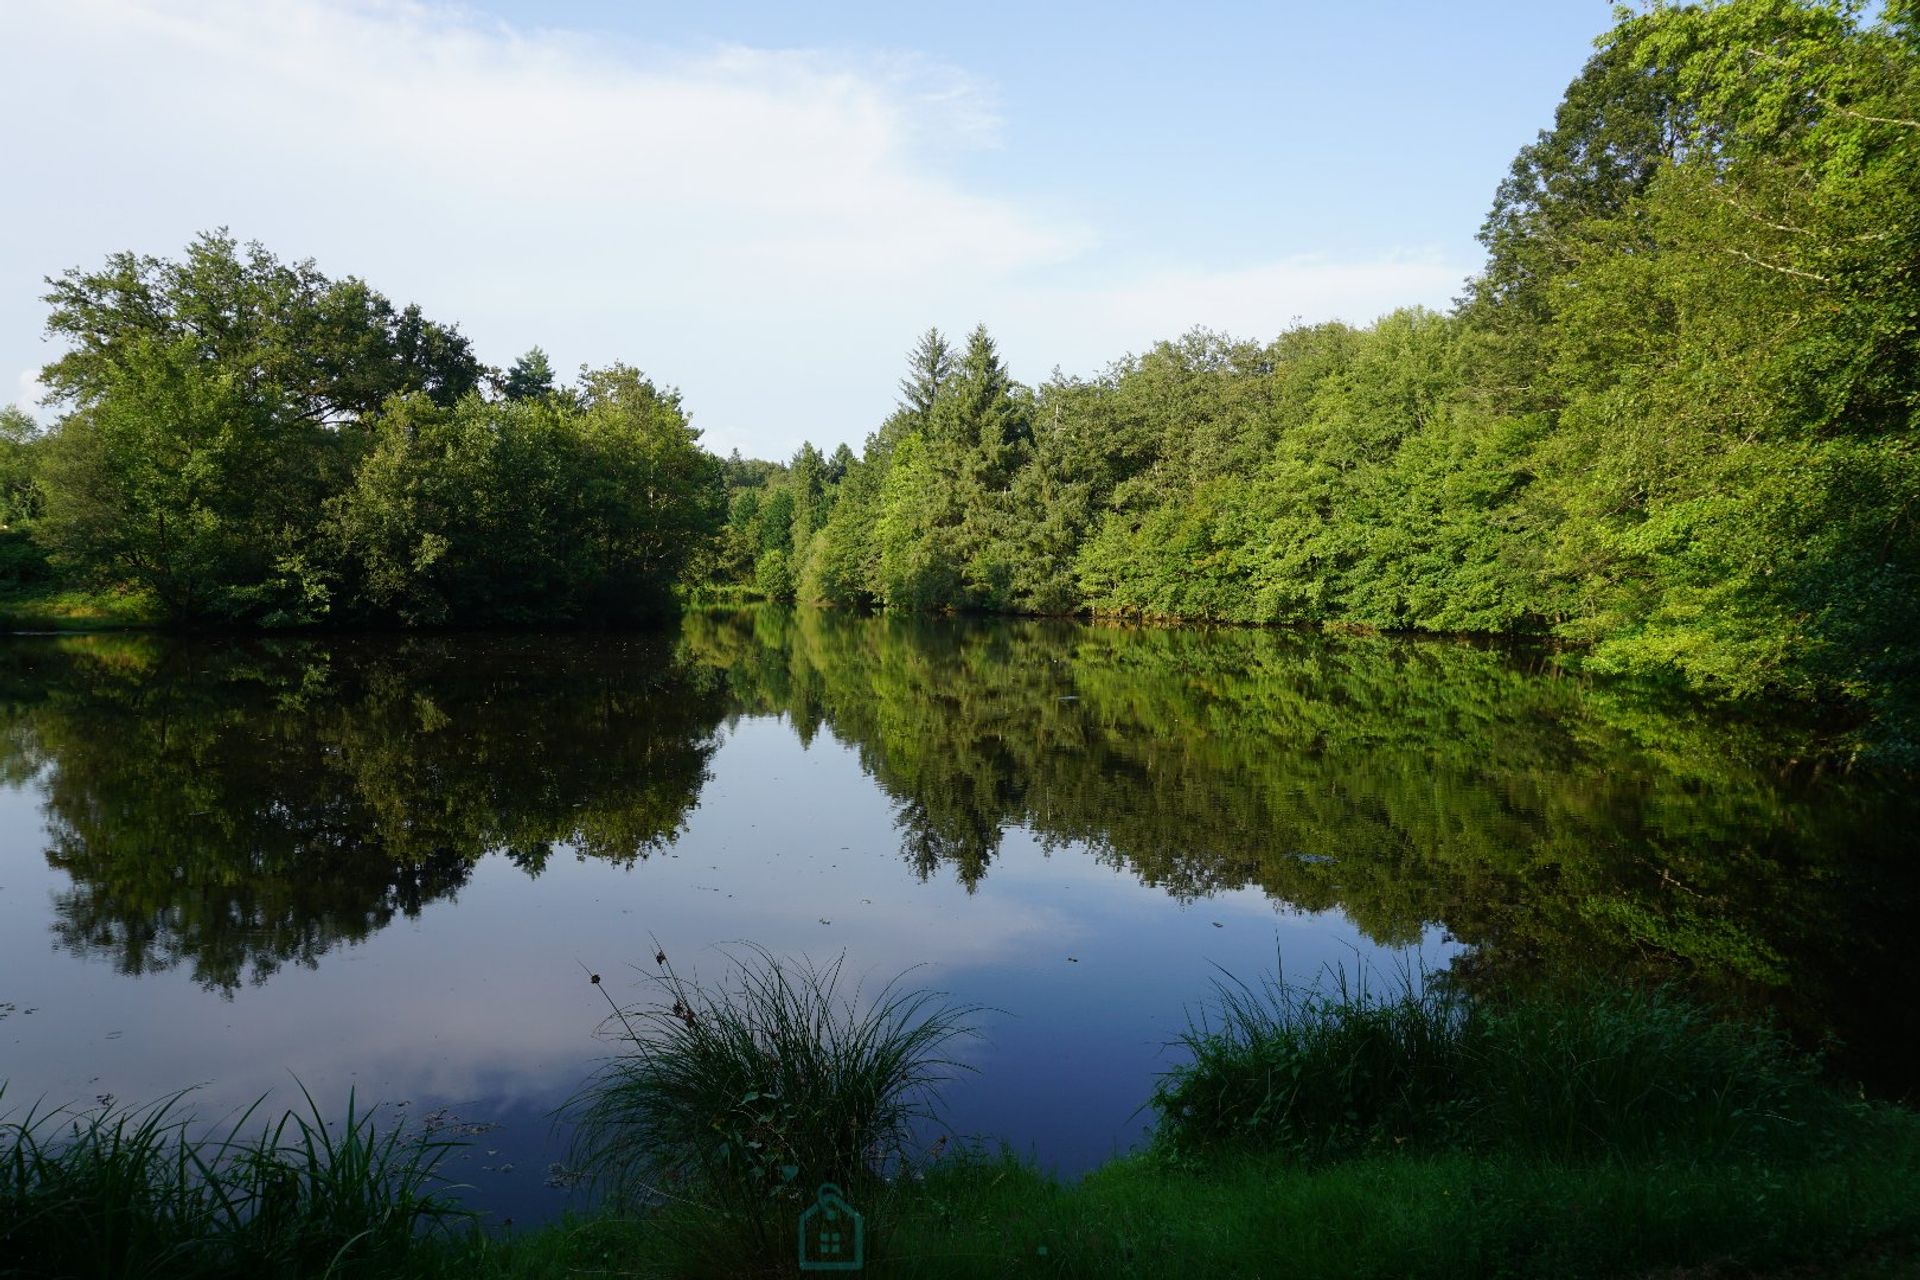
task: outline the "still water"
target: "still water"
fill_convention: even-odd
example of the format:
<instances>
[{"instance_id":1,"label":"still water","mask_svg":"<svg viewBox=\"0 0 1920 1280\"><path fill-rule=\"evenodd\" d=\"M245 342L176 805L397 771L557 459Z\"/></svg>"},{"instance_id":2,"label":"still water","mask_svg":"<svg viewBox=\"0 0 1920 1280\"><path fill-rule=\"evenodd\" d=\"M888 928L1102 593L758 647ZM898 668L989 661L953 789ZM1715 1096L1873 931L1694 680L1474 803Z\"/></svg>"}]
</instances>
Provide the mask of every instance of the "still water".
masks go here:
<instances>
[{"instance_id":1,"label":"still water","mask_svg":"<svg viewBox=\"0 0 1920 1280\"><path fill-rule=\"evenodd\" d=\"M549 1184L567 1143L551 1116L602 1055L605 995L643 1001L657 944L685 977L720 978L730 942L831 961L875 987L896 976L990 1008L945 1104L947 1127L1074 1173L1138 1142L1154 1077L1176 1060L1168 1045L1220 975L1428 972L1481 991L1595 972L1686 984L1712 999L1766 1008L1874 1092L1909 1097L1920 1081L1904 1046L1920 1040L1912 928L1920 807L1905 781L1831 775L1804 763L1804 735L1566 676L1547 656L1448 643L1278 633L870 617L770 609L693 613L662 635L339 637L214 642L129 636L0 638L0 1112L37 1100L145 1102L193 1085L200 1114L217 1117L257 1097L378 1100L389 1117L435 1118L473 1141L452 1167L480 1208L524 1222L555 1214L574 1192Z\"/></svg>"}]
</instances>

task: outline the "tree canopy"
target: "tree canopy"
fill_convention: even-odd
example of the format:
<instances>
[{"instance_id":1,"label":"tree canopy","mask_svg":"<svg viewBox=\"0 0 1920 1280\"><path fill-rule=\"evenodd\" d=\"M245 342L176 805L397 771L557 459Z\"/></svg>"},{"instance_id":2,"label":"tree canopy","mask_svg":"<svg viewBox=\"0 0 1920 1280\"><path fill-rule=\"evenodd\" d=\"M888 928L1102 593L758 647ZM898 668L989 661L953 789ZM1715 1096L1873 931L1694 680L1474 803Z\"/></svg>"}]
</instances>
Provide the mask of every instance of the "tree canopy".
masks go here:
<instances>
[{"instance_id":1,"label":"tree canopy","mask_svg":"<svg viewBox=\"0 0 1920 1280\"><path fill-rule=\"evenodd\" d=\"M958 353L931 330L909 352L899 406L845 470L813 542L787 544L786 592L830 603L1549 636L1574 643L1590 669L1672 681L1718 696L1804 699L1875 715L1877 748L1912 755L1920 671L1920 423L1920 43L1913 4L1884 5L1877 18L1839 0L1722 0L1628 13L1604 36L1541 136L1519 153L1483 228L1488 261L1452 312L1399 311L1368 326L1299 326L1264 344L1199 330L1121 360L1091 379L1056 376L1030 390L1011 381L983 328Z\"/></svg>"},{"instance_id":2,"label":"tree canopy","mask_svg":"<svg viewBox=\"0 0 1920 1280\"><path fill-rule=\"evenodd\" d=\"M398 308L357 279L331 280L310 262L283 263L258 244L242 246L223 232L199 237L178 261L114 254L100 271L73 270L50 282L48 332L68 347L42 374L60 416L44 439L30 441L10 423L4 461L15 470L32 457L31 499L0 475L7 503L59 569L95 586L135 585L174 621L292 623L392 620L409 624L565 622L656 613L722 516L721 466L700 447L679 397L626 365L583 371L576 386L557 386L546 354L536 347L490 380L457 329L425 319L417 307Z\"/></svg>"}]
</instances>

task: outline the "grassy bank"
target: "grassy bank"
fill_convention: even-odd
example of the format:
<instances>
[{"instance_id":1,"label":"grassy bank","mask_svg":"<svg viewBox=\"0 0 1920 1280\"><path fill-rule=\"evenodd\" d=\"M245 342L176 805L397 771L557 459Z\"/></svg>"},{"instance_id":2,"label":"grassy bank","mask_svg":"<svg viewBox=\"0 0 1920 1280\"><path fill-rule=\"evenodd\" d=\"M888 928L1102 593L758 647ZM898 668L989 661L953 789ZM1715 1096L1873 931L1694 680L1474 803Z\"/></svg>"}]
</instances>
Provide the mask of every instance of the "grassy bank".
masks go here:
<instances>
[{"instance_id":1,"label":"grassy bank","mask_svg":"<svg viewBox=\"0 0 1920 1280\"><path fill-rule=\"evenodd\" d=\"M1849 1099L1822 1081L1816 1066L1765 1027L1722 1020L1671 993L1589 990L1482 1008L1435 991L1298 993L1276 985L1226 988L1189 1030L1187 1063L1160 1084L1152 1145L1073 1181L1056 1179L1011 1156L920 1148L964 1013L920 992L844 993L837 968L792 967L752 952L729 985L707 992L681 983L662 959L660 1001L615 1012L609 1026L620 1050L577 1100L577 1164L600 1181L598 1210L522 1234L481 1231L434 1180L445 1145L378 1135L363 1117L333 1130L299 1116L257 1136L195 1141L166 1114L20 1122L0 1132L0 1274L40 1276L688 1276L797 1274L798 1223L819 1181L836 1181L865 1216L866 1275L938 1277L1167 1275L1344 1277L1904 1275L1920 1255L1920 1115Z\"/></svg>"},{"instance_id":2,"label":"grassy bank","mask_svg":"<svg viewBox=\"0 0 1920 1280\"><path fill-rule=\"evenodd\" d=\"M752 585L737 583L686 583L677 589L677 595L683 604L692 607L739 607L767 602L768 597Z\"/></svg>"},{"instance_id":3,"label":"grassy bank","mask_svg":"<svg viewBox=\"0 0 1920 1280\"><path fill-rule=\"evenodd\" d=\"M1844 1156L1799 1165L1570 1164L1453 1154L1363 1157L1312 1170L1284 1161L1237 1157L1206 1173L1171 1169L1144 1155L1115 1161L1081 1180L1060 1181L1013 1160L954 1160L867 1218L874 1250L864 1274L906 1277L1154 1277L1175 1275L1326 1278L1614 1277L1679 1272L1689 1275L1909 1276L1920 1253L1920 1134L1909 1117L1888 1117L1879 1132ZM348 1232L298 1261L263 1267L169 1246L109 1268L61 1270L24 1258L0 1266L0 1274L169 1277L318 1276L496 1277L500 1280L556 1280L588 1274L669 1277L791 1273L789 1252L763 1273L740 1251L727 1223L686 1207L641 1217L604 1213L567 1219L531 1232L490 1235L450 1223L398 1250Z\"/></svg>"},{"instance_id":4,"label":"grassy bank","mask_svg":"<svg viewBox=\"0 0 1920 1280\"><path fill-rule=\"evenodd\" d=\"M1898 1276L1920 1249L1920 1133L1903 1117L1844 1158L1803 1165L1578 1165L1462 1155L1364 1157L1317 1169L1250 1157L1229 1160L1209 1173L1170 1170L1147 1156L1117 1160L1080 1181L1060 1182L1013 1161L961 1161L950 1164L900 1200L865 1274L906 1277L1240 1277L1481 1279L1488 1276L1606 1277L1675 1272L1704 1275ZM670 1277L751 1274L716 1225L592 1218L565 1222L510 1240L449 1241L416 1254L411 1275L561 1278L589 1273ZM711 1226L716 1234L696 1241L694 1226Z\"/></svg>"},{"instance_id":5,"label":"grassy bank","mask_svg":"<svg viewBox=\"0 0 1920 1280\"><path fill-rule=\"evenodd\" d=\"M45 583L8 583L0 587L0 632L37 631L81 631L104 630L156 625L161 614L148 596L135 592L86 590L68 585Z\"/></svg>"}]
</instances>

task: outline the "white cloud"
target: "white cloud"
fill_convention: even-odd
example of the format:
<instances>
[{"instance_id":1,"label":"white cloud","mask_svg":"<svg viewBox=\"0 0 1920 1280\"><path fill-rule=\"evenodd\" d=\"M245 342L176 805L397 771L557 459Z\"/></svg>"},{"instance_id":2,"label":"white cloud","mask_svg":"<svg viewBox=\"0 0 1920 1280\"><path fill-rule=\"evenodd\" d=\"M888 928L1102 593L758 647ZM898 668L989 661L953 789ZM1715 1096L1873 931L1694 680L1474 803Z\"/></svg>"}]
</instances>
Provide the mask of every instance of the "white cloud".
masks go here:
<instances>
[{"instance_id":1,"label":"white cloud","mask_svg":"<svg viewBox=\"0 0 1920 1280\"><path fill-rule=\"evenodd\" d=\"M21 371L16 380L15 392L12 402L15 406L37 417L40 400L44 394L44 389L38 380L37 369L29 368Z\"/></svg>"},{"instance_id":2,"label":"white cloud","mask_svg":"<svg viewBox=\"0 0 1920 1280\"><path fill-rule=\"evenodd\" d=\"M914 55L866 56L724 47L688 52L594 43L575 33L517 29L454 9L394 0L204 0L11 0L0 15L0 109L11 122L5 167L18 183L0 218L0 359L39 359L39 277L125 247L172 254L197 230L224 224L289 256L308 256L463 325L493 363L539 342L563 365L626 358L681 386L712 445L780 455L806 437L858 440L887 409L903 349L928 322L994 324L1020 373L1089 366L1195 323L1269 334L1295 315L1367 315L1403 301L1443 302L1465 271L1419 259L1343 264L1294 259L1237 270L1134 273L1103 264L1098 227L961 183L948 164L956 150L994 147L999 126L992 98L964 73ZM1035 285L1064 273L1093 286Z\"/></svg>"},{"instance_id":3,"label":"white cloud","mask_svg":"<svg viewBox=\"0 0 1920 1280\"><path fill-rule=\"evenodd\" d=\"M1401 253L1370 260L1340 261L1305 255L1233 269L1153 271L1130 276L1108 287L1023 290L1018 308L1003 328L1012 349L1054 347L1059 363L1069 371L1094 371L1116 358L1198 327L1249 337L1270 338L1291 323L1336 319L1363 324L1397 308L1418 304L1439 308L1460 291L1465 269L1437 255Z\"/></svg>"}]
</instances>

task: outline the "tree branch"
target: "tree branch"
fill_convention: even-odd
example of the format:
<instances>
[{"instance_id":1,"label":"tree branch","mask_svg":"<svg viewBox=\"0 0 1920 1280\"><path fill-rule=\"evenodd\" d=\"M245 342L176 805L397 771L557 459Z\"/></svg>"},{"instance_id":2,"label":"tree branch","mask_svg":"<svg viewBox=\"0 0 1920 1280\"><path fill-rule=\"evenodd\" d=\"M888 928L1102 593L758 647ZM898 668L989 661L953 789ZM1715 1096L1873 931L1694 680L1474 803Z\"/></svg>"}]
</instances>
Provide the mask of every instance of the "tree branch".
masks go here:
<instances>
[{"instance_id":1,"label":"tree branch","mask_svg":"<svg viewBox=\"0 0 1920 1280\"><path fill-rule=\"evenodd\" d=\"M1723 251L1751 264L1774 272L1811 280L1824 284L1831 284L1832 280L1828 277L1768 262L1736 248L1727 247Z\"/></svg>"},{"instance_id":2,"label":"tree branch","mask_svg":"<svg viewBox=\"0 0 1920 1280\"><path fill-rule=\"evenodd\" d=\"M1828 104L1834 106L1834 109L1846 115L1869 122L1895 125L1906 128L1920 130L1920 120L1915 120L1876 116L1834 104Z\"/></svg>"}]
</instances>

